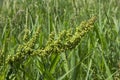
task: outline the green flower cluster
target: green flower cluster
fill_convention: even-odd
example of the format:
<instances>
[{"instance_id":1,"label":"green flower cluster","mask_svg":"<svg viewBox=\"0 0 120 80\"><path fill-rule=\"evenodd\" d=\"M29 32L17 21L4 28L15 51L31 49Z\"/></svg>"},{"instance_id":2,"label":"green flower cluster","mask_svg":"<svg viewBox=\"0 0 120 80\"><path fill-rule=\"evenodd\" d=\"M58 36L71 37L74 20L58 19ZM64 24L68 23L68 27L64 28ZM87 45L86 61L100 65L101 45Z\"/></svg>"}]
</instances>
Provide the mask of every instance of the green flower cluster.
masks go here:
<instances>
[{"instance_id":1,"label":"green flower cluster","mask_svg":"<svg viewBox=\"0 0 120 80\"><path fill-rule=\"evenodd\" d=\"M58 38L56 40L55 37L54 33L51 33L49 37L49 41L48 39L47 44L45 48L36 50L34 51L33 52L31 55L37 55L41 56L50 55L52 53L59 53L64 52L64 51L73 49L77 46L81 39L87 32L91 30L96 19L96 17L93 17L87 21L83 21L80 25L80 26L76 28L75 33L74 33L72 29L70 29L66 31L65 30L60 33L59 34Z\"/></svg>"},{"instance_id":2,"label":"green flower cluster","mask_svg":"<svg viewBox=\"0 0 120 80\"><path fill-rule=\"evenodd\" d=\"M16 51L15 55L11 56L13 55L9 55L7 59L6 58L6 63L13 64L14 61L15 63L24 61L28 56L29 58L29 56L33 51L35 44L36 41L38 37L40 32L40 28L38 28L36 32L32 38L27 42L21 45L19 45ZM25 35L26 35L26 34L25 33Z\"/></svg>"},{"instance_id":3,"label":"green flower cluster","mask_svg":"<svg viewBox=\"0 0 120 80\"><path fill-rule=\"evenodd\" d=\"M17 50L15 55L13 56L9 56L6 61L6 63L10 63L11 64L15 63L19 61L24 61L27 57L36 55L40 56L44 56L49 55L53 53L60 53L65 51L68 50L74 49L78 44L83 36L92 29L94 23L96 19L96 17L93 17L87 21L83 21L75 30L74 32L72 29L67 30L67 31L65 30L59 33L58 37L56 38L55 39L55 35L53 31L49 36L49 38L45 47L41 49L36 49L35 51L34 46L36 41L38 37L40 31L38 28L38 31L36 31L35 35L26 43L22 45L19 46Z\"/></svg>"}]
</instances>

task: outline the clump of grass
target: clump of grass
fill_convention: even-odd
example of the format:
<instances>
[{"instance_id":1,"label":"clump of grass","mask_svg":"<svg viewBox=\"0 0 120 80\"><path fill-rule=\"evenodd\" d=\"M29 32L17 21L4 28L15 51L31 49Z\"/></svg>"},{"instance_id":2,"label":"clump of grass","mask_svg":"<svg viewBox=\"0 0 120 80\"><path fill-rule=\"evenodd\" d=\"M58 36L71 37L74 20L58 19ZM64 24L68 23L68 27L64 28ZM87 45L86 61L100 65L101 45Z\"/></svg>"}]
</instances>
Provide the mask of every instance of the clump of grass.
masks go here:
<instances>
[{"instance_id":1,"label":"clump of grass","mask_svg":"<svg viewBox=\"0 0 120 80\"><path fill-rule=\"evenodd\" d=\"M57 80L55 79L62 80L110 80L119 79L120 72L119 63L120 57L119 59L120 53L120 18L119 20L120 14L120 1L114 0L34 0L36 1L30 0L2 0L3 4L0 7L0 65L0 80L10 80L14 79L19 80L23 79L24 80ZM97 15L97 20L92 31L91 32L92 26L90 21L91 19L87 21L83 21L95 15ZM38 26L41 26L40 32L36 30ZM78 26L80 22L82 22L80 26ZM39 32L39 34L36 33Z\"/></svg>"}]
</instances>

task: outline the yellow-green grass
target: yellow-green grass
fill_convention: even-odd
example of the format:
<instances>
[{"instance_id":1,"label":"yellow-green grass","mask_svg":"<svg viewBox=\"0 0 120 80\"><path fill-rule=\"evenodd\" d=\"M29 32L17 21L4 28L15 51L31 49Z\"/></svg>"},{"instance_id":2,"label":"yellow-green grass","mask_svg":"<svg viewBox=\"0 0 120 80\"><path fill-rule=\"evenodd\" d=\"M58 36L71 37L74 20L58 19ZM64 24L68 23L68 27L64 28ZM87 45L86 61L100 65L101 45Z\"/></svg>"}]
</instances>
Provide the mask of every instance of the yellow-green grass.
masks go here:
<instances>
[{"instance_id":1,"label":"yellow-green grass","mask_svg":"<svg viewBox=\"0 0 120 80\"><path fill-rule=\"evenodd\" d=\"M119 80L120 78L120 57L119 59L120 53L120 5L119 7L120 1L118 0L3 0L0 6L0 80ZM89 19L94 16L96 16L96 20L93 25L89 25ZM78 26L81 22L85 24L85 26ZM87 28L84 27L89 26L91 29ZM81 37L82 34L86 34L84 36ZM94 26L95 27L90 27L90 26Z\"/></svg>"}]
</instances>

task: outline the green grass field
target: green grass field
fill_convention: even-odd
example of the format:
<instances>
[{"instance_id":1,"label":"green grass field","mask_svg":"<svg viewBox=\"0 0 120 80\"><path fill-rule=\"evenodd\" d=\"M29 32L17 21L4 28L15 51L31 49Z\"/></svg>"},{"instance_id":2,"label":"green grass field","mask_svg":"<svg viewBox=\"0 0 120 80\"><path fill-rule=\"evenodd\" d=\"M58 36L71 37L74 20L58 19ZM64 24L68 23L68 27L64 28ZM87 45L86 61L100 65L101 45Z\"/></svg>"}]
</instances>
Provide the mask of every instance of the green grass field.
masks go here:
<instances>
[{"instance_id":1,"label":"green grass field","mask_svg":"<svg viewBox=\"0 0 120 80\"><path fill-rule=\"evenodd\" d=\"M0 0L0 80L120 80L120 0ZM96 18L94 22L95 16Z\"/></svg>"}]
</instances>

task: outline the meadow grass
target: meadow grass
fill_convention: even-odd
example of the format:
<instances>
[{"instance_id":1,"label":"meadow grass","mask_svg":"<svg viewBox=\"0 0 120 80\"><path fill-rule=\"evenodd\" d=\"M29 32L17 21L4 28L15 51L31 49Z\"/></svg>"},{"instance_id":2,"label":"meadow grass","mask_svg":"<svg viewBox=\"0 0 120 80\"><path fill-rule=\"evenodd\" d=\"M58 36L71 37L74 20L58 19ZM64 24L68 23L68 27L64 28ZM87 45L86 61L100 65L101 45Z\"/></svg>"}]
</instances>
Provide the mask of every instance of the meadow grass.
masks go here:
<instances>
[{"instance_id":1,"label":"meadow grass","mask_svg":"<svg viewBox=\"0 0 120 80\"><path fill-rule=\"evenodd\" d=\"M2 3L2 0L0 2L0 80L119 80L120 78L120 5L119 7L120 1L118 0L4 0ZM81 32L87 30L78 25L82 22L86 22L86 26L89 19L94 16L96 16L96 20L93 25L89 25L94 26L92 29L88 30L84 37L80 37L78 32L82 33ZM61 48L55 45L63 44ZM77 45L71 42L77 42ZM60 38L60 33L62 34L63 31L63 34ZM59 39L61 40L59 43ZM43 55L40 53L44 53Z\"/></svg>"}]
</instances>

